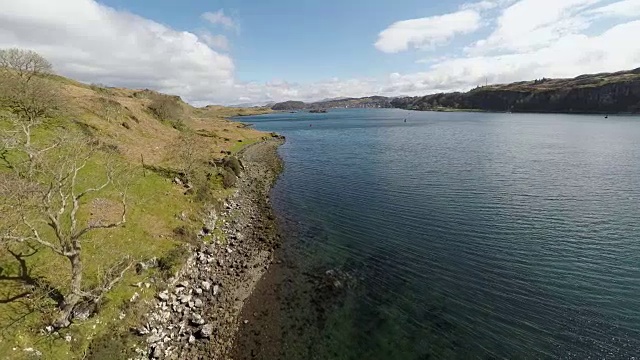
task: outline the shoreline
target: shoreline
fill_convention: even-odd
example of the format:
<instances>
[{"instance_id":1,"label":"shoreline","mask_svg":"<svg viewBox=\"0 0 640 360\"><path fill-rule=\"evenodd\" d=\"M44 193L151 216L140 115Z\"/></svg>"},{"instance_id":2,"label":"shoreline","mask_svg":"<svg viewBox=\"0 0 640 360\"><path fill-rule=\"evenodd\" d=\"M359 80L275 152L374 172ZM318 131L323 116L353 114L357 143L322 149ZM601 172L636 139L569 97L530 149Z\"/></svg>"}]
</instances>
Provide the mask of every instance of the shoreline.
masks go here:
<instances>
[{"instance_id":1,"label":"shoreline","mask_svg":"<svg viewBox=\"0 0 640 360\"><path fill-rule=\"evenodd\" d=\"M166 290L158 292L151 311L147 315L147 323L136 331L145 337L147 348L138 352L143 358L166 359L205 358L225 359L230 357L241 321L240 316L244 304L272 263L275 251L279 246L280 239L275 219L269 201L269 192L283 168L282 161L277 153L277 148L285 142L283 137L272 134L272 138L245 147L237 154L244 168L243 175L238 179L237 192L224 202L221 213L211 212L204 221L217 224L215 231L221 231L223 236L214 236L212 241L193 248L187 261L181 270L169 281Z\"/></svg>"}]
</instances>

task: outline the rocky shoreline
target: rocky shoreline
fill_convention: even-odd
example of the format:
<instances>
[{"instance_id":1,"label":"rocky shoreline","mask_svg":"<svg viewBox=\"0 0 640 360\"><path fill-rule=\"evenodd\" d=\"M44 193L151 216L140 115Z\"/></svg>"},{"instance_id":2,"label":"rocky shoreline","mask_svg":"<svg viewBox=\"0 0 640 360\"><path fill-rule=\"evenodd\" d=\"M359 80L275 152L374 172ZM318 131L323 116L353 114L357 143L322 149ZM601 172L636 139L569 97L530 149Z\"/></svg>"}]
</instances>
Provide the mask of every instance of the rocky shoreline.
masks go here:
<instances>
[{"instance_id":1,"label":"rocky shoreline","mask_svg":"<svg viewBox=\"0 0 640 360\"><path fill-rule=\"evenodd\" d=\"M279 246L279 237L269 201L269 192L282 168L282 163L277 154L277 149L284 141L283 137L275 136L270 139L248 146L238 154L244 168L243 174L238 180L236 193L225 202L221 213L212 212L204 222L217 225L223 236L214 235L212 240L194 249L187 262L178 274L170 280L167 289L159 292L145 323L137 331L146 338L147 348L138 350L141 358L166 359L224 359L229 358L240 323L248 321L239 317L245 300L249 296L259 280L271 264L274 250Z\"/></svg>"}]
</instances>

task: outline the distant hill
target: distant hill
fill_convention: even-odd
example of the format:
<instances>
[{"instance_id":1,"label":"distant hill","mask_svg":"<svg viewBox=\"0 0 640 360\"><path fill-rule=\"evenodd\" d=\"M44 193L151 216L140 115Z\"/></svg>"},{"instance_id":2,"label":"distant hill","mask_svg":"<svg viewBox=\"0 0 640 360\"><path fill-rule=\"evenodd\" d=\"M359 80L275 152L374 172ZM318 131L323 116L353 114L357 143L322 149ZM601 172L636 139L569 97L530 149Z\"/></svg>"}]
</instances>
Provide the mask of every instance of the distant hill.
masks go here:
<instances>
[{"instance_id":1,"label":"distant hill","mask_svg":"<svg viewBox=\"0 0 640 360\"><path fill-rule=\"evenodd\" d=\"M274 104L270 109L284 111L341 108L395 108L426 111L448 111L465 110L511 112L567 113L600 113L604 114L625 113L640 113L640 68L632 70L609 73L589 74L567 79L552 79L544 78L535 80L485 86L466 92L441 93L414 97L391 97L376 96L357 98L340 98L308 103L297 101L290 101Z\"/></svg>"},{"instance_id":2,"label":"distant hill","mask_svg":"<svg viewBox=\"0 0 640 360\"><path fill-rule=\"evenodd\" d=\"M300 101L287 101L285 102L277 103L272 106L271 108L272 110L281 111L300 110L306 108L307 105L304 102Z\"/></svg>"},{"instance_id":3,"label":"distant hill","mask_svg":"<svg viewBox=\"0 0 640 360\"><path fill-rule=\"evenodd\" d=\"M569 79L543 79L506 84L483 86L464 93L459 92L434 94L420 97L404 97L391 100L393 107L414 110L477 110L509 112L591 113L640 113L640 68L634 70L611 73L606 73L583 75Z\"/></svg>"},{"instance_id":4,"label":"distant hill","mask_svg":"<svg viewBox=\"0 0 640 360\"><path fill-rule=\"evenodd\" d=\"M288 101L276 104L271 107L272 110L281 111L304 110L302 109L313 110L335 108L388 108L392 107L391 98L380 96L370 96L372 97L354 98L340 98L310 103L306 103L299 101Z\"/></svg>"}]
</instances>

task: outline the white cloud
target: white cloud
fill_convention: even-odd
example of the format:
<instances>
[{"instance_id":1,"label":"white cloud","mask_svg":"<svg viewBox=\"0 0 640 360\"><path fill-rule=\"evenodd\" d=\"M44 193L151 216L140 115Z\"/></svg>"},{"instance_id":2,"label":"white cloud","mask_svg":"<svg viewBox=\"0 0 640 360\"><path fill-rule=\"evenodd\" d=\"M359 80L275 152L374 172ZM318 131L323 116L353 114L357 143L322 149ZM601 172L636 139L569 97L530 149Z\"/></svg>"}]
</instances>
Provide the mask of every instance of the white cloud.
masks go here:
<instances>
[{"instance_id":1,"label":"white cloud","mask_svg":"<svg viewBox=\"0 0 640 360\"><path fill-rule=\"evenodd\" d=\"M229 51L229 42L227 37L223 35L216 35L206 30L198 31L198 37L205 43L211 47L217 49L225 51Z\"/></svg>"},{"instance_id":2,"label":"white cloud","mask_svg":"<svg viewBox=\"0 0 640 360\"><path fill-rule=\"evenodd\" d=\"M213 25L221 25L228 29L238 29L238 24L230 17L225 15L223 9L221 9L215 12L206 12L201 15L201 17Z\"/></svg>"},{"instance_id":3,"label":"white cloud","mask_svg":"<svg viewBox=\"0 0 640 360\"><path fill-rule=\"evenodd\" d=\"M448 57L437 54L423 65L424 71L413 73L396 72L376 78L331 79L312 83L298 83L282 80L265 83L241 82L236 79L234 63L231 57L219 52L229 49L228 38L204 30L193 33L175 30L153 21L99 4L93 0L67 0L55 3L48 0L0 0L0 48L18 47L36 50L51 60L59 73L82 81L134 88L149 88L178 95L197 106L211 104L262 103L292 99L305 101L339 97L419 95L445 91L466 90L484 83L485 77L490 83L507 82L546 77L565 77L594 72L613 71L637 67L640 63L640 42L635 41L634 34L640 34L640 13L636 10L638 0L601 1L595 0L487 0L467 5L467 9L459 11L472 19L471 23L457 23L446 15L398 22L383 32L376 46L389 52L428 47L446 43L454 36L488 24L494 27L484 40L476 44L469 44L469 52L447 51Z\"/></svg>"},{"instance_id":4,"label":"white cloud","mask_svg":"<svg viewBox=\"0 0 640 360\"><path fill-rule=\"evenodd\" d=\"M625 0L590 10L588 14L610 17L636 17L640 16L640 0Z\"/></svg>"},{"instance_id":5,"label":"white cloud","mask_svg":"<svg viewBox=\"0 0 640 360\"><path fill-rule=\"evenodd\" d=\"M582 74L628 69L636 67L640 62L640 46L627 46L628 34L640 33L640 20L618 25L597 36L591 37L583 35L569 35L560 39L550 46L529 52L515 53L500 55L459 58L445 60L433 65L428 72L422 73L417 77L429 83L434 87L445 87L449 90L464 90L477 85L484 84L485 78L491 83L506 83L515 81L545 77L570 77Z\"/></svg>"},{"instance_id":6,"label":"white cloud","mask_svg":"<svg viewBox=\"0 0 640 360\"><path fill-rule=\"evenodd\" d=\"M377 49L386 53L395 53L408 50L410 46L417 48L432 48L438 45L444 44L450 40L456 35L461 34L467 34L476 31L480 26L480 14L474 10L467 9L457 12L443 15L400 21L393 24L389 27L381 32L375 45Z\"/></svg>"},{"instance_id":7,"label":"white cloud","mask_svg":"<svg viewBox=\"0 0 640 360\"><path fill-rule=\"evenodd\" d=\"M471 53L478 54L499 50L516 51L529 51L546 46L566 35L579 33L589 27L589 21L580 13L587 7L602 1L603 0L521 0L505 9L497 20L497 27L487 39L479 40L474 46L467 48Z\"/></svg>"},{"instance_id":8,"label":"white cloud","mask_svg":"<svg viewBox=\"0 0 640 360\"><path fill-rule=\"evenodd\" d=\"M191 33L177 31L150 20L101 5L92 0L67 0L59 3L43 0L0 0L0 48L13 47L30 48L44 55L54 64L55 70L61 74L86 82L99 82L111 85L138 88L152 88L180 95L189 100L203 99L214 88L233 84L234 65L232 59L213 50Z\"/></svg>"}]
</instances>

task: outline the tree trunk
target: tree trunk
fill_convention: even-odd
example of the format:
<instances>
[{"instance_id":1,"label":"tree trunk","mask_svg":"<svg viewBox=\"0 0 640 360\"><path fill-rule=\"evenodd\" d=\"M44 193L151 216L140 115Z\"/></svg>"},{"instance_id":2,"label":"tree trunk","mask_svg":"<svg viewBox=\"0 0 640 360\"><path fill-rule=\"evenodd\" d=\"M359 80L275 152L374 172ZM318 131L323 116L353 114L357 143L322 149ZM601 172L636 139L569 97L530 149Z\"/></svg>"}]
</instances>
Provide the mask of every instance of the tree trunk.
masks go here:
<instances>
[{"instance_id":1,"label":"tree trunk","mask_svg":"<svg viewBox=\"0 0 640 360\"><path fill-rule=\"evenodd\" d=\"M82 264L79 251L67 256L67 257L71 264L71 271L72 273L70 293L65 297L60 307L60 314L54 325L56 328L61 328L69 326L72 318L72 313L75 307L81 299L82 268Z\"/></svg>"}]
</instances>

